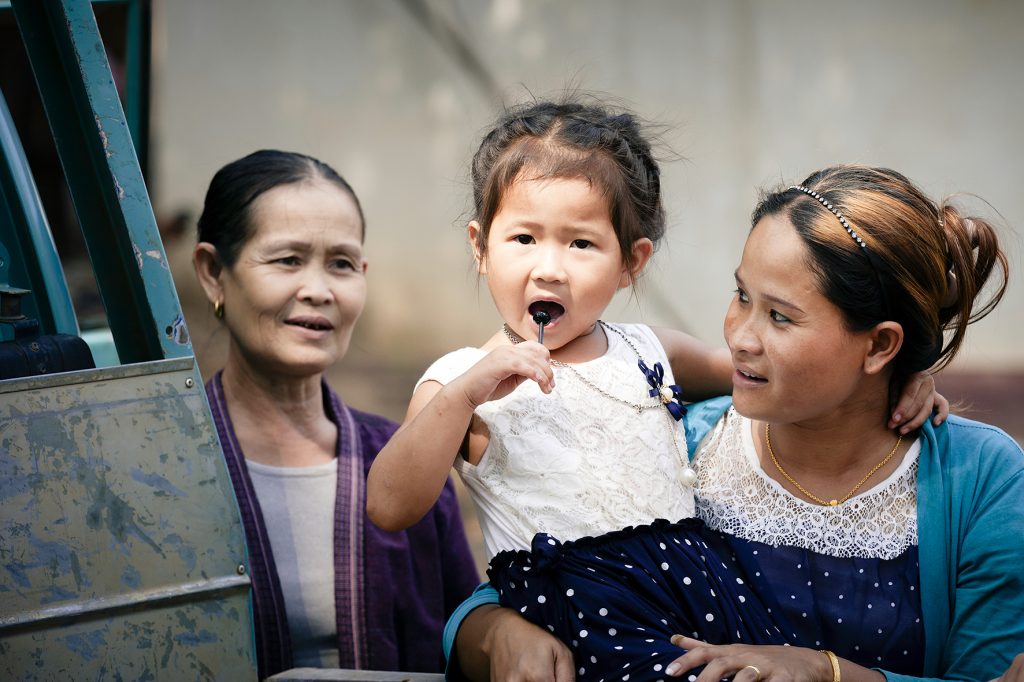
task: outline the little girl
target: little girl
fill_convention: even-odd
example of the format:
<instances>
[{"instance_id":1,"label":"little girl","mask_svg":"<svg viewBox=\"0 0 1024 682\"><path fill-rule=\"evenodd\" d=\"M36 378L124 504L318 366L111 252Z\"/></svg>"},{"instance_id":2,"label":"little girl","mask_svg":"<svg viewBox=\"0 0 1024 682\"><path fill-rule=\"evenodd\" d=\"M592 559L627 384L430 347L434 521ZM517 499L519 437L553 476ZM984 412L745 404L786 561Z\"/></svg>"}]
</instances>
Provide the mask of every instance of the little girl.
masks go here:
<instances>
[{"instance_id":1,"label":"little girl","mask_svg":"<svg viewBox=\"0 0 1024 682\"><path fill-rule=\"evenodd\" d=\"M439 496L450 468L454 465L474 499L491 564L490 578L508 604L572 645L579 678L599 680L619 669L634 679L659 679L663 664L680 654L667 640L672 632L686 632L705 640L786 644L787 631L755 593L768 591L724 553L722 557L694 515L694 500L682 402L731 392L733 367L726 349L712 350L682 332L633 324L609 324L599 319L617 291L636 282L665 230L658 166L633 116L579 103L558 104L543 102L512 109L485 137L472 162L475 213L467 232L479 273L484 275L504 325L482 348L463 348L435 361L417 384L404 424L376 458L368 478L367 510L374 523L394 531L416 523ZM925 374L909 383L891 425L903 423L898 415L917 415L902 428L912 429L927 419L934 397ZM555 589L569 573L590 577L594 590ZM624 612L621 628L606 628L608 610ZM588 613L603 615L601 632L586 628ZM647 629L636 626L667 609L673 612Z\"/></svg>"}]
</instances>

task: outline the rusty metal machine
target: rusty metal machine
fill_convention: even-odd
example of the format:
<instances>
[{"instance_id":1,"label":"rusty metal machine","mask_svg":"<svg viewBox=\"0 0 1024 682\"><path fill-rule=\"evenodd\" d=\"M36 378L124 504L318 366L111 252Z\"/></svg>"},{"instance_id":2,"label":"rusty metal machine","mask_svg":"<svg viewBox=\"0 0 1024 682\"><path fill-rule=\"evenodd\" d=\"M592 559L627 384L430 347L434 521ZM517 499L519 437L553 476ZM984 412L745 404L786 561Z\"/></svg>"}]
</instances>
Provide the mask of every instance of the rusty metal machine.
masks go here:
<instances>
[{"instance_id":1,"label":"rusty metal machine","mask_svg":"<svg viewBox=\"0 0 1024 682\"><path fill-rule=\"evenodd\" d=\"M129 98L127 117L114 82L89 0L15 0L0 5L16 22L48 120L106 313L116 354L111 365L91 368L30 359L30 375L0 380L0 680L199 679L251 680L256 678L244 533L132 139L141 119ZM32 354L55 335L78 337L78 325L35 185L6 104L0 99L0 343L12 344L19 330L34 321L38 337L23 337L25 353ZM137 16L149 3L126 0L129 45L138 50L149 26Z\"/></svg>"}]
</instances>

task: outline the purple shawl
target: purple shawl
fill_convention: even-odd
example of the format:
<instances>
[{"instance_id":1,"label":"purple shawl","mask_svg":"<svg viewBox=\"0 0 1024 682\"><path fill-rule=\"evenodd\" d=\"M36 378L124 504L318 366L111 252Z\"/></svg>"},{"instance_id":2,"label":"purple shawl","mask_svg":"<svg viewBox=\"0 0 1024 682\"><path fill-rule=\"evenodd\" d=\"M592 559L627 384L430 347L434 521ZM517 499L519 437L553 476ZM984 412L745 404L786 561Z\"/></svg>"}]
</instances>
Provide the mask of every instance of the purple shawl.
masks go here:
<instances>
[{"instance_id":1,"label":"purple shawl","mask_svg":"<svg viewBox=\"0 0 1024 682\"><path fill-rule=\"evenodd\" d=\"M338 469L334 530L335 546L335 602L340 668L379 670L441 672L445 669L440 639L446 619L479 582L462 524L453 486L449 479L438 502L420 522L402 532L385 532L373 525L365 515L365 479L373 459L397 428L392 421L347 407L324 381L322 385L325 412L338 429L337 449ZM292 653L285 605L263 516L227 408L219 371L205 387L244 525L248 550L258 667L260 679L292 667Z\"/></svg>"}]
</instances>

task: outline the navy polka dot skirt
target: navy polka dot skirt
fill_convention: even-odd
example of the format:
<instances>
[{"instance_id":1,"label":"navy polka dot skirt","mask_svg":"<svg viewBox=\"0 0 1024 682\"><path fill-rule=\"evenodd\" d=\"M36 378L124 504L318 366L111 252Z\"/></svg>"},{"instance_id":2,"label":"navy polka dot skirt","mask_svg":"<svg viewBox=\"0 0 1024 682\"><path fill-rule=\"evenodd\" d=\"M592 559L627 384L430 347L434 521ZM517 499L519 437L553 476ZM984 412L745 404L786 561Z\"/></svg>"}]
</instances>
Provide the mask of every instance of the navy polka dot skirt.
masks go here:
<instances>
[{"instance_id":1,"label":"navy polka dot skirt","mask_svg":"<svg viewBox=\"0 0 1024 682\"><path fill-rule=\"evenodd\" d=\"M771 594L751 566L731 549L719 534L708 530L700 520L686 519L675 524L660 519L649 525L633 527L601 536L562 543L545 533L535 535L531 551L504 551L494 557L487 572L492 584L499 592L502 605L518 610L526 619L552 632L570 647L575 657L577 679L583 682L666 680L665 667L685 651L669 643L671 635L682 634L713 643L791 644L782 633L793 631L780 621L780 612L759 595Z\"/></svg>"}]
</instances>

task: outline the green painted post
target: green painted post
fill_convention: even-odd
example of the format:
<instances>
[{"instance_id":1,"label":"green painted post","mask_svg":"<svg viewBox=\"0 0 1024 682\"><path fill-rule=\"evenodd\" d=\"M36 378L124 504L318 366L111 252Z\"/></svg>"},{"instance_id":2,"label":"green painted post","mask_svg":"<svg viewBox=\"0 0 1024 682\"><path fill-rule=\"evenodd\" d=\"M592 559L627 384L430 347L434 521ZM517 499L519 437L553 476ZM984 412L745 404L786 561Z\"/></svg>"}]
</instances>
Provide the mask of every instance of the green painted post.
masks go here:
<instances>
[{"instance_id":1,"label":"green painted post","mask_svg":"<svg viewBox=\"0 0 1024 682\"><path fill-rule=\"evenodd\" d=\"M123 109L115 87L89 0L12 0L12 8L37 82L96 276L120 360L125 363L192 356L192 348Z\"/></svg>"}]
</instances>

